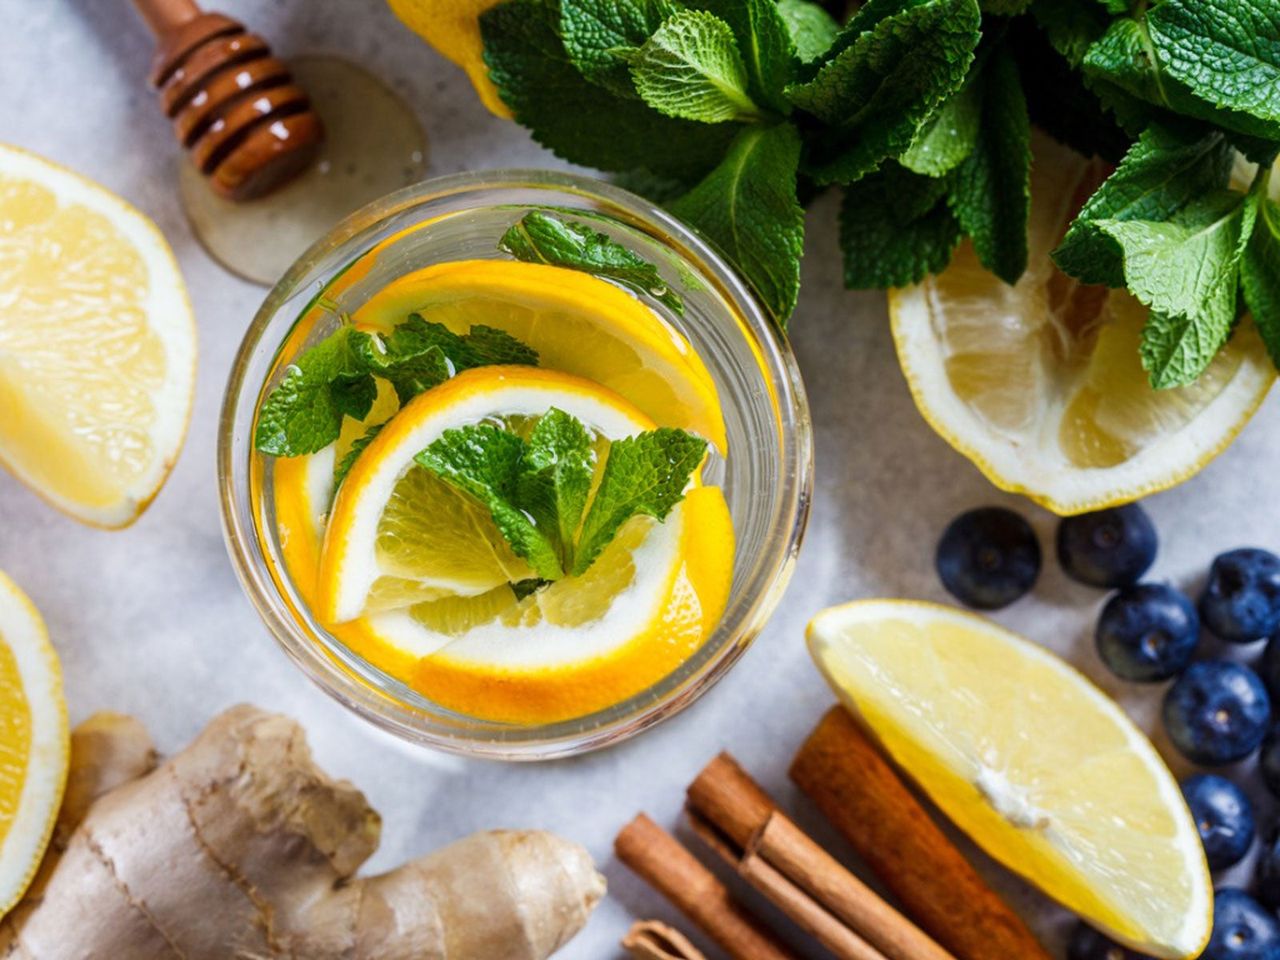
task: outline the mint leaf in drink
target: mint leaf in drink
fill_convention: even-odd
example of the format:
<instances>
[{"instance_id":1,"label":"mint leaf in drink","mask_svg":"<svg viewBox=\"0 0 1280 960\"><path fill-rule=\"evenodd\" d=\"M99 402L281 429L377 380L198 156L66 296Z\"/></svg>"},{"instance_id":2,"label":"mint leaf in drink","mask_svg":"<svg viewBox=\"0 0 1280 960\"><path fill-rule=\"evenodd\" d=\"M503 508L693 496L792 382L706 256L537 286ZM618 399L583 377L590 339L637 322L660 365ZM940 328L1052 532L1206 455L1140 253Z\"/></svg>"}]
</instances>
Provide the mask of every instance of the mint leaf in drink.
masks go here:
<instances>
[{"instance_id":1,"label":"mint leaf in drink","mask_svg":"<svg viewBox=\"0 0 1280 960\"><path fill-rule=\"evenodd\" d=\"M1241 131L1280 140L1280 0L1164 0L1147 11L1147 22L1156 57L1167 74L1184 84L1196 97L1213 105L1259 120L1258 129Z\"/></svg>"},{"instance_id":2,"label":"mint leaf in drink","mask_svg":"<svg viewBox=\"0 0 1280 960\"><path fill-rule=\"evenodd\" d=\"M803 63L815 61L829 50L840 30L839 24L822 6L810 0L778 0L777 9L790 34L796 57Z\"/></svg>"},{"instance_id":3,"label":"mint leaf in drink","mask_svg":"<svg viewBox=\"0 0 1280 960\"><path fill-rule=\"evenodd\" d=\"M344 481L360 455L367 448L383 429L386 423L381 423L370 426L365 433L355 440L351 447L341 460L336 463L334 471L333 488L335 493Z\"/></svg>"},{"instance_id":4,"label":"mint leaf in drink","mask_svg":"<svg viewBox=\"0 0 1280 960\"><path fill-rule=\"evenodd\" d=\"M948 186L946 180L917 175L890 161L878 171L845 188L840 217L840 242L844 257L844 282L848 288L863 289L899 287L917 283L929 274L944 270L961 235L960 227L947 204Z\"/></svg>"},{"instance_id":5,"label":"mint leaf in drink","mask_svg":"<svg viewBox=\"0 0 1280 960\"><path fill-rule=\"evenodd\" d=\"M972 153L977 143L982 112L982 87L976 80L979 75L971 73L971 78L954 94L942 102L919 127L909 147L897 160L900 164L913 172L931 177L939 177L951 171Z\"/></svg>"},{"instance_id":6,"label":"mint leaf in drink","mask_svg":"<svg viewBox=\"0 0 1280 960\"><path fill-rule=\"evenodd\" d=\"M587 224L559 217L540 211L531 211L504 233L499 243L500 248L520 260L577 270L612 280L645 297L654 297L678 315L684 315L683 298L664 281L656 266Z\"/></svg>"},{"instance_id":7,"label":"mint leaf in drink","mask_svg":"<svg viewBox=\"0 0 1280 960\"><path fill-rule=\"evenodd\" d=\"M875 0L863 6L841 33L812 80L788 87L788 98L795 105L829 126L813 139L810 171L819 183L850 183L875 169L883 160L905 151L930 113L962 85L979 39L980 16L976 0Z\"/></svg>"},{"instance_id":8,"label":"mint leaf in drink","mask_svg":"<svg viewBox=\"0 0 1280 960\"><path fill-rule=\"evenodd\" d=\"M377 388L368 366L370 336L345 325L304 353L288 369L280 383L270 392L260 408L255 435L256 450L274 456L297 456L313 453L336 441L345 415L360 419L368 414L376 396Z\"/></svg>"},{"instance_id":9,"label":"mint leaf in drink","mask_svg":"<svg viewBox=\"0 0 1280 960\"><path fill-rule=\"evenodd\" d=\"M711 14L686 9L670 17L630 59L630 69L637 92L650 107L669 116L708 123L716 123L733 120L752 121L762 118L761 111L748 94L746 68L729 24Z\"/></svg>"},{"instance_id":10,"label":"mint leaf in drink","mask_svg":"<svg viewBox=\"0 0 1280 960\"><path fill-rule=\"evenodd\" d=\"M1280 367L1280 204L1261 194L1258 198L1257 220L1241 261L1240 272L1242 293L1274 364Z\"/></svg>"},{"instance_id":11,"label":"mint leaf in drink","mask_svg":"<svg viewBox=\"0 0 1280 960\"><path fill-rule=\"evenodd\" d=\"M592 438L582 423L560 409L553 408L537 422L528 439L517 490L519 502L541 530L551 539L558 551L564 568L571 569L573 548L591 488L595 467L595 457Z\"/></svg>"},{"instance_id":12,"label":"mint leaf in drink","mask_svg":"<svg viewBox=\"0 0 1280 960\"><path fill-rule=\"evenodd\" d=\"M1013 285L1026 269L1028 256L1027 235L1030 195L1030 123L1017 69L1009 53L1001 46L990 52L975 82L982 103L977 138L971 153L954 169L948 203L965 233L971 237L982 265L1006 282Z\"/></svg>"},{"instance_id":13,"label":"mint leaf in drink","mask_svg":"<svg viewBox=\"0 0 1280 960\"><path fill-rule=\"evenodd\" d=\"M568 161L616 172L642 167L656 174L689 181L699 178L719 162L736 130L733 124L706 124L664 116L634 97L621 96L588 80L579 72L561 40L559 6L554 0L509 0L486 11L480 19L485 59L492 79L517 121L530 129L534 139Z\"/></svg>"},{"instance_id":14,"label":"mint leaf in drink","mask_svg":"<svg viewBox=\"0 0 1280 960\"><path fill-rule=\"evenodd\" d=\"M784 114L791 110L784 94L784 88L791 81L792 61L795 51L791 33L776 0L690 0L689 5L717 16L731 27L747 69L748 89L754 101L765 108Z\"/></svg>"},{"instance_id":15,"label":"mint leaf in drink","mask_svg":"<svg viewBox=\"0 0 1280 960\"><path fill-rule=\"evenodd\" d=\"M583 524L573 561L572 572L577 576L586 571L625 523L634 516L645 515L662 522L674 506L682 500L690 477L706 455L706 442L679 429L660 428L634 437L616 441L611 444L599 484Z\"/></svg>"},{"instance_id":16,"label":"mint leaf in drink","mask_svg":"<svg viewBox=\"0 0 1280 960\"><path fill-rule=\"evenodd\" d=\"M476 367L498 364L537 365L537 353L503 331L479 325L463 335L456 334L442 324L428 321L416 312L383 339L383 350L371 353L372 371L392 383L402 404L459 372Z\"/></svg>"},{"instance_id":17,"label":"mint leaf in drink","mask_svg":"<svg viewBox=\"0 0 1280 960\"><path fill-rule=\"evenodd\" d=\"M1087 201L1052 257L1061 270L1085 283L1119 287L1125 283L1121 248L1115 240L1096 226L1096 221L1165 221L1196 199L1226 187L1233 160L1233 151L1221 133L1205 131L1185 125L1152 124L1130 149L1116 170Z\"/></svg>"},{"instance_id":18,"label":"mint leaf in drink","mask_svg":"<svg viewBox=\"0 0 1280 960\"><path fill-rule=\"evenodd\" d=\"M685 195L668 204L669 209L716 243L747 279L780 327L784 327L796 303L799 285L799 261L803 248L804 214L795 197L801 143L796 129L788 122L772 126L753 125L741 131L721 164Z\"/></svg>"},{"instance_id":19,"label":"mint leaf in drink","mask_svg":"<svg viewBox=\"0 0 1280 960\"><path fill-rule=\"evenodd\" d=\"M679 6L672 0L561 0L559 25L565 51L583 77L593 83L602 85L613 93L626 97L636 97L627 62L627 54L640 47Z\"/></svg>"},{"instance_id":20,"label":"mint leaf in drink","mask_svg":"<svg viewBox=\"0 0 1280 960\"><path fill-rule=\"evenodd\" d=\"M536 366L539 361L538 353L505 331L482 324L475 324L459 338L460 348L456 354L445 348L446 355L450 357L457 372L479 366L498 365L519 365Z\"/></svg>"},{"instance_id":21,"label":"mint leaf in drink","mask_svg":"<svg viewBox=\"0 0 1280 960\"><path fill-rule=\"evenodd\" d=\"M456 488L478 500L489 512L497 527L516 555L526 560L541 579L557 580L565 574L556 549L547 535L535 523L519 502L518 482L524 466L525 444L519 436L495 426L484 424L447 430L414 458L417 463Z\"/></svg>"}]
</instances>

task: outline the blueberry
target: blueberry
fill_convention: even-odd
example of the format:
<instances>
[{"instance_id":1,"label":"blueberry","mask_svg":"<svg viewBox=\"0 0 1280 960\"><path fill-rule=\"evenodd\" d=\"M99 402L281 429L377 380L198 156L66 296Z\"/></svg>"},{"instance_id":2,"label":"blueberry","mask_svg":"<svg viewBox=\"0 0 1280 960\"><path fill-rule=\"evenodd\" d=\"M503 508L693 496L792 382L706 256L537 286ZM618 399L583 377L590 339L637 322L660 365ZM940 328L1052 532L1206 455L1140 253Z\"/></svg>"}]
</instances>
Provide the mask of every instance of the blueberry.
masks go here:
<instances>
[{"instance_id":1,"label":"blueberry","mask_svg":"<svg viewBox=\"0 0 1280 960\"><path fill-rule=\"evenodd\" d=\"M1210 870L1221 870L1235 865L1247 854L1255 835L1255 821L1251 803L1239 787L1225 778L1210 774L1193 775L1182 782L1181 788L1202 840Z\"/></svg>"},{"instance_id":2,"label":"blueberry","mask_svg":"<svg viewBox=\"0 0 1280 960\"><path fill-rule=\"evenodd\" d=\"M1171 741L1191 761L1204 765L1221 765L1244 759L1259 747L1266 733L1270 719L1270 701L1266 691L1256 674L1245 666L1227 660L1210 660L1193 663L1167 693L1163 705L1164 722Z\"/></svg>"},{"instance_id":3,"label":"blueberry","mask_svg":"<svg viewBox=\"0 0 1280 960\"><path fill-rule=\"evenodd\" d=\"M1212 937L1200 960L1280 960L1280 924L1263 906L1239 888L1221 888L1215 892L1214 919Z\"/></svg>"},{"instance_id":4,"label":"blueberry","mask_svg":"<svg viewBox=\"0 0 1280 960\"><path fill-rule=\"evenodd\" d=\"M1280 798L1280 730L1273 726L1264 739L1259 760L1259 768L1262 779L1269 790L1275 797Z\"/></svg>"},{"instance_id":5,"label":"blueberry","mask_svg":"<svg viewBox=\"0 0 1280 960\"><path fill-rule=\"evenodd\" d=\"M1280 909L1280 823L1276 823L1263 839L1262 851L1257 864L1255 879L1255 889L1258 899L1272 910Z\"/></svg>"},{"instance_id":6,"label":"blueberry","mask_svg":"<svg viewBox=\"0 0 1280 960\"><path fill-rule=\"evenodd\" d=\"M1151 565L1156 555L1157 533L1146 511L1136 503L1063 519L1057 528L1056 549L1060 565L1069 577L1087 585L1106 588L1120 587L1136 583Z\"/></svg>"},{"instance_id":7,"label":"blueberry","mask_svg":"<svg viewBox=\"0 0 1280 960\"><path fill-rule=\"evenodd\" d=\"M1165 584L1145 583L1123 589L1111 597L1102 610L1095 633L1098 651L1104 662L1118 676L1129 681L1150 682L1165 680L1181 672L1191 661L1199 641L1199 619L1191 600L1179 590Z\"/></svg>"},{"instance_id":8,"label":"blueberry","mask_svg":"<svg viewBox=\"0 0 1280 960\"><path fill-rule=\"evenodd\" d=\"M1264 638L1280 630L1280 558L1268 551L1254 548L1242 548L1223 553L1214 559L1207 584L1200 600L1200 615L1205 626L1222 639L1237 643L1248 643Z\"/></svg>"},{"instance_id":9,"label":"blueberry","mask_svg":"<svg viewBox=\"0 0 1280 960\"><path fill-rule=\"evenodd\" d=\"M954 519L944 533L938 545L936 557L937 571L946 589L963 603L979 609L995 609L1006 606L1025 594L1035 583L1041 569L1041 550L1033 530L1023 517L1007 508L989 507L968 511Z\"/></svg>"},{"instance_id":10,"label":"blueberry","mask_svg":"<svg viewBox=\"0 0 1280 960\"><path fill-rule=\"evenodd\" d=\"M1146 956L1116 943L1082 921L1077 924L1068 947L1067 960L1149 960Z\"/></svg>"}]
</instances>

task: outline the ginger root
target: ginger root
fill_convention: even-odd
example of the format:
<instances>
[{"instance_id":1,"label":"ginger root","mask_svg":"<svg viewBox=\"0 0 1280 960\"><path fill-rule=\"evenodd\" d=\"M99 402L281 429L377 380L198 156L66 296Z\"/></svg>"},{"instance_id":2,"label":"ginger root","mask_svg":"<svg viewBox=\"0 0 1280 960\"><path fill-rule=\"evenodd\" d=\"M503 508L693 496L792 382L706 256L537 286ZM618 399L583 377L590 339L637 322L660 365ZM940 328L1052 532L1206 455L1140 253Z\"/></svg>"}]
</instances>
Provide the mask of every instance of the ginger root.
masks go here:
<instances>
[{"instance_id":1,"label":"ginger root","mask_svg":"<svg viewBox=\"0 0 1280 960\"><path fill-rule=\"evenodd\" d=\"M242 705L216 718L187 748L154 770L154 752L137 722L117 716L96 716L73 733L71 778L54 842L31 892L0 926L0 956L14 960L160 960L287 960L544 960L579 931L604 892L604 882L581 847L543 831L478 833L378 877L352 877L377 846L381 820L352 785L328 778L313 762L298 724Z\"/></svg>"}]
</instances>

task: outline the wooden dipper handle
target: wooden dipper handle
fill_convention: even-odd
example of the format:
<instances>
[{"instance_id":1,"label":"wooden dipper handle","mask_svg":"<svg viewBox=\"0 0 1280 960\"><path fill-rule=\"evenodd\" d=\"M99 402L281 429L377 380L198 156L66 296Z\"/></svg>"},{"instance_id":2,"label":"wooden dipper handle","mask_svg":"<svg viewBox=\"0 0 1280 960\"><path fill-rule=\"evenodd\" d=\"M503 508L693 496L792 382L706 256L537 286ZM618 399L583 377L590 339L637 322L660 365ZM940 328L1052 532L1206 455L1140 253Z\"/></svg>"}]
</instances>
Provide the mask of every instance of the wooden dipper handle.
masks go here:
<instances>
[{"instance_id":1,"label":"wooden dipper handle","mask_svg":"<svg viewBox=\"0 0 1280 960\"><path fill-rule=\"evenodd\" d=\"M134 0L134 4L158 41L150 81L160 91L162 107L173 123L176 137L217 192L233 200L247 200L266 194L304 170L317 154L324 130L305 92L295 84L287 66L273 56L263 39L248 33L240 23L220 14L202 12L193 0Z\"/></svg>"},{"instance_id":2,"label":"wooden dipper handle","mask_svg":"<svg viewBox=\"0 0 1280 960\"><path fill-rule=\"evenodd\" d=\"M878 750L842 707L830 709L794 759L789 775L845 837L917 922L959 960L1052 960L1018 915L989 887L939 827Z\"/></svg>"}]
</instances>

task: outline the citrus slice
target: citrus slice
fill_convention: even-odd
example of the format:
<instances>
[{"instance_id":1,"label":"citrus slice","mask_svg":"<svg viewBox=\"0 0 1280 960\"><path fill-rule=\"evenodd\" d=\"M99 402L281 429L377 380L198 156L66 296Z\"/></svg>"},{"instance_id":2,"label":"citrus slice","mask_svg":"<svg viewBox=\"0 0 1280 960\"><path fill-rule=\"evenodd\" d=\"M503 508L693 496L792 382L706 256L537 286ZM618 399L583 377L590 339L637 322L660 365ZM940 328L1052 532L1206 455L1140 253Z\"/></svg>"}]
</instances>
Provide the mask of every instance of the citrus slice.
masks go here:
<instances>
[{"instance_id":1,"label":"citrus slice","mask_svg":"<svg viewBox=\"0 0 1280 960\"><path fill-rule=\"evenodd\" d=\"M136 519L159 491L180 450L193 402L196 347L193 315L182 278L167 243L150 220L107 190L33 154L0 144L0 223L4 223L4 242L0 247L0 287L4 306L0 320L0 461L39 495L79 520L104 527L122 527Z\"/></svg>"},{"instance_id":2,"label":"citrus slice","mask_svg":"<svg viewBox=\"0 0 1280 960\"><path fill-rule=\"evenodd\" d=\"M40 615L28 599L7 576L0 572L0 916L16 905L34 876L52 833L66 780L69 757L69 731L59 663Z\"/></svg>"},{"instance_id":3,"label":"citrus slice","mask_svg":"<svg viewBox=\"0 0 1280 960\"><path fill-rule=\"evenodd\" d=\"M404 275L378 292L353 314L358 326L387 332L414 312L463 334L475 323L501 329L539 353L539 366L595 380L624 397L660 426L681 428L705 438L723 454L728 446L717 388L704 363L685 338L645 304L623 290L587 273L547 265L505 260L474 260L441 263Z\"/></svg>"},{"instance_id":4,"label":"citrus slice","mask_svg":"<svg viewBox=\"0 0 1280 960\"><path fill-rule=\"evenodd\" d=\"M1208 939L1212 922L1212 885L1199 836L1175 780L1150 743L1111 699L1058 657L979 616L933 603L870 599L819 612L808 626L808 644L814 659L838 694L879 740L893 760L924 789L942 811L989 854L1098 927L1144 954L1180 960L1198 956Z\"/></svg>"},{"instance_id":5,"label":"citrus slice","mask_svg":"<svg viewBox=\"0 0 1280 960\"><path fill-rule=\"evenodd\" d=\"M1028 271L1010 288L982 267L970 243L960 245L948 269L916 286L891 292L889 306L899 360L918 408L931 426L1000 488L1024 494L1059 514L1073 514L1126 502L1172 486L1192 476L1229 445L1262 402L1276 375L1253 324L1243 324L1197 383L1182 388L1154 391L1141 365L1138 348L1147 310L1126 292L1081 286L1055 268L1050 257L1082 201L1103 178L1102 168L1037 132L1034 136Z\"/></svg>"}]
</instances>

